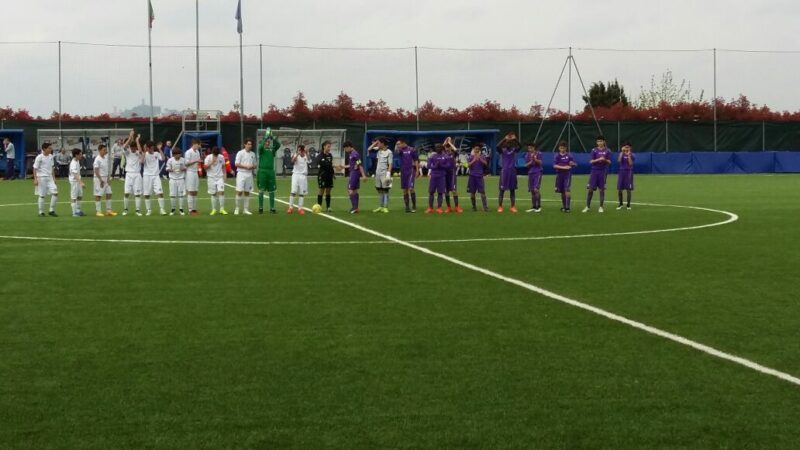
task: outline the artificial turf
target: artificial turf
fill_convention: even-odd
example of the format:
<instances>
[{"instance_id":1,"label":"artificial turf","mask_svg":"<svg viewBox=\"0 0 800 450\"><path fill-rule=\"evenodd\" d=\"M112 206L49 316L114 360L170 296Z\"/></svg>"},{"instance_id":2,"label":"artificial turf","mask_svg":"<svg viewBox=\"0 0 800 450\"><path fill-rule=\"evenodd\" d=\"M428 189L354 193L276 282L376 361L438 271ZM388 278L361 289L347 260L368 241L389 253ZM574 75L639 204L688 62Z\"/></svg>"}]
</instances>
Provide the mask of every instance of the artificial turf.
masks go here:
<instances>
[{"instance_id":1,"label":"artificial turf","mask_svg":"<svg viewBox=\"0 0 800 450\"><path fill-rule=\"evenodd\" d=\"M69 205L58 204L59 218L37 217L31 181L0 182L0 206L0 219L0 235L85 239L78 241L0 239L0 448L664 448L796 448L800 439L800 387L552 300L320 216L272 215L245 217L68 217ZM736 213L740 219L727 225L684 231L606 236L610 233L689 227L725 221L725 214L701 210L635 204L631 211L614 211L616 194L610 194L605 213L581 213L584 177L576 177L572 214L560 214L547 176L543 214L472 213L441 215L403 214L398 189L392 193L392 213L348 215L341 179L334 192L333 216L430 249L795 375L800 374L800 301L795 289L800 240L793 236L800 222L796 207L798 176L638 176L634 202L707 207ZM362 188L362 211L377 205L368 180ZM490 206L496 205L496 179L489 179ZM170 242L94 242L90 239L164 241ZM529 208L530 199L520 191L519 207ZM288 183L280 179L279 194L285 199ZM121 182L114 182L115 199L120 199ZM84 201L84 211L93 212L93 201ZM588 235L602 236L550 239L546 237ZM62 203L70 190L61 182Z\"/></svg>"}]
</instances>

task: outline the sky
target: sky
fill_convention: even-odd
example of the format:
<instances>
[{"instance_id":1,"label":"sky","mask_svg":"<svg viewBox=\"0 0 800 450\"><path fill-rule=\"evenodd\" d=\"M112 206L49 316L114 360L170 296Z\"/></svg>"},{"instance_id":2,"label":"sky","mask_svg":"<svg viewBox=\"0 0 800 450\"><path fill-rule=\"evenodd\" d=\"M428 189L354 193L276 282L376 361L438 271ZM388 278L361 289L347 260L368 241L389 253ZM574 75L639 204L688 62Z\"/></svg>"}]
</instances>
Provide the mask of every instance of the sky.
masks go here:
<instances>
[{"instance_id":1,"label":"sky","mask_svg":"<svg viewBox=\"0 0 800 450\"><path fill-rule=\"evenodd\" d=\"M416 102L415 51L419 77L419 101L460 108L489 99L526 110L534 103L546 105L551 98L556 109L582 110L582 84L619 79L631 100L668 70L679 84L684 79L695 97L713 97L715 47L718 97L729 99L745 94L752 102L780 110L800 110L800 94L794 81L800 68L800 47L795 34L800 25L800 3L792 0L730 1L645 0L563 1L501 0L418 1L296 0L289 2L242 0L243 22L244 110L251 115L271 104L283 107L301 90L312 103L332 100L342 90L359 102L382 99L391 106L414 110ZM148 101L147 0L28 0L3 4L0 37L0 104L46 116L58 109L58 45L53 42L61 40L62 111L77 114L96 114L129 108ZM156 19L152 28L154 104L180 110L196 106L195 12L193 0L152 0ZM200 60L200 108L230 111L239 99L239 39L234 18L237 0L199 0ZM568 72L556 84L570 50L572 46L575 68ZM359 50L280 48L274 46L363 48ZM742 53L722 49L766 50L797 53ZM133 45L111 47L75 43ZM638 51L615 51L590 49L629 49ZM642 51L671 49L696 51ZM51 42L24 45L18 42Z\"/></svg>"}]
</instances>

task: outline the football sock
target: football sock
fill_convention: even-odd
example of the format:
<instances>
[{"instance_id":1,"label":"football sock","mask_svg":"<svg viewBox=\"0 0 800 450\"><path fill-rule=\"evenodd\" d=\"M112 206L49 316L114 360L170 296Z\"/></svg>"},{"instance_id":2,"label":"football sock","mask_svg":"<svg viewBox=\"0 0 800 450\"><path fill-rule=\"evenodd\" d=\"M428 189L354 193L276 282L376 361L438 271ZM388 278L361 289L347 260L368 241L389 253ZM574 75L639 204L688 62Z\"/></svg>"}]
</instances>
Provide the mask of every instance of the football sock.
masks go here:
<instances>
[{"instance_id":1,"label":"football sock","mask_svg":"<svg viewBox=\"0 0 800 450\"><path fill-rule=\"evenodd\" d=\"M442 207L443 199L443 194L439 193L437 195L437 208L441 208Z\"/></svg>"},{"instance_id":2,"label":"football sock","mask_svg":"<svg viewBox=\"0 0 800 450\"><path fill-rule=\"evenodd\" d=\"M304 196L300 194L298 202L298 207L302 209L303 208L304 200ZM246 197L245 200L246 204L248 203L248 199Z\"/></svg>"},{"instance_id":3,"label":"football sock","mask_svg":"<svg viewBox=\"0 0 800 450\"><path fill-rule=\"evenodd\" d=\"M270 192L269 195L269 203L270 209L274 209L275 207L275 194L274 192Z\"/></svg>"},{"instance_id":4,"label":"football sock","mask_svg":"<svg viewBox=\"0 0 800 450\"><path fill-rule=\"evenodd\" d=\"M505 192L504 190L500 190L499 192L498 203L499 207L502 207L503 204L503 200Z\"/></svg>"},{"instance_id":5,"label":"football sock","mask_svg":"<svg viewBox=\"0 0 800 450\"><path fill-rule=\"evenodd\" d=\"M136 211L139 211L141 208L141 198L140 196L136 196L135 199L135 205Z\"/></svg>"},{"instance_id":6,"label":"football sock","mask_svg":"<svg viewBox=\"0 0 800 450\"><path fill-rule=\"evenodd\" d=\"M451 203L450 194L448 193L446 194L445 195L445 200L448 208L452 207L451 206Z\"/></svg>"},{"instance_id":7,"label":"football sock","mask_svg":"<svg viewBox=\"0 0 800 450\"><path fill-rule=\"evenodd\" d=\"M151 209L151 199L149 198L145 198L145 206L147 211L150 211ZM98 207L99 209L99 206Z\"/></svg>"},{"instance_id":8,"label":"football sock","mask_svg":"<svg viewBox=\"0 0 800 450\"><path fill-rule=\"evenodd\" d=\"M410 196L408 193L404 193L403 196L404 203L406 208L408 209L410 206Z\"/></svg>"},{"instance_id":9,"label":"football sock","mask_svg":"<svg viewBox=\"0 0 800 450\"><path fill-rule=\"evenodd\" d=\"M323 197L321 194L318 194L317 197L317 204L322 205Z\"/></svg>"},{"instance_id":10,"label":"football sock","mask_svg":"<svg viewBox=\"0 0 800 450\"><path fill-rule=\"evenodd\" d=\"M627 193L627 206L630 207L631 205L631 198L632 194L630 190L628 190Z\"/></svg>"},{"instance_id":11,"label":"football sock","mask_svg":"<svg viewBox=\"0 0 800 450\"><path fill-rule=\"evenodd\" d=\"M476 209L476 199L474 194L473 193L470 197L471 204L474 210L475 207Z\"/></svg>"},{"instance_id":12,"label":"football sock","mask_svg":"<svg viewBox=\"0 0 800 450\"><path fill-rule=\"evenodd\" d=\"M481 199L483 208L486 209L487 207L487 198L485 194L486 193L481 193Z\"/></svg>"},{"instance_id":13,"label":"football sock","mask_svg":"<svg viewBox=\"0 0 800 450\"><path fill-rule=\"evenodd\" d=\"M51 197L50 206L50 210L52 213L55 209L55 208L57 201L57 195L52 195Z\"/></svg>"},{"instance_id":14,"label":"football sock","mask_svg":"<svg viewBox=\"0 0 800 450\"><path fill-rule=\"evenodd\" d=\"M567 205L566 194L562 192L561 194L562 208L566 209L567 207Z\"/></svg>"},{"instance_id":15,"label":"football sock","mask_svg":"<svg viewBox=\"0 0 800 450\"><path fill-rule=\"evenodd\" d=\"M587 200L586 204L587 208L591 206L591 202L593 197L593 191L588 191L587 196Z\"/></svg>"},{"instance_id":16,"label":"football sock","mask_svg":"<svg viewBox=\"0 0 800 450\"><path fill-rule=\"evenodd\" d=\"M157 201L158 201L159 208L162 210L164 209L164 204L165 202L163 197L158 197Z\"/></svg>"},{"instance_id":17,"label":"football sock","mask_svg":"<svg viewBox=\"0 0 800 450\"><path fill-rule=\"evenodd\" d=\"M326 193L325 198L326 209L328 209L330 208L331 200L331 195Z\"/></svg>"},{"instance_id":18,"label":"football sock","mask_svg":"<svg viewBox=\"0 0 800 450\"><path fill-rule=\"evenodd\" d=\"M112 200L110 199L106 199L106 208L107 210L111 210L112 208Z\"/></svg>"},{"instance_id":19,"label":"football sock","mask_svg":"<svg viewBox=\"0 0 800 450\"><path fill-rule=\"evenodd\" d=\"M412 209L416 209L417 205L416 194L417 193L413 192L409 195L411 196L412 208Z\"/></svg>"},{"instance_id":20,"label":"football sock","mask_svg":"<svg viewBox=\"0 0 800 450\"><path fill-rule=\"evenodd\" d=\"M259 209L262 210L263 210L264 202L264 194L263 192L259 192L258 195L258 201Z\"/></svg>"},{"instance_id":21,"label":"football sock","mask_svg":"<svg viewBox=\"0 0 800 450\"><path fill-rule=\"evenodd\" d=\"M511 207L515 207L515 190L511 189L509 195L510 199Z\"/></svg>"},{"instance_id":22,"label":"football sock","mask_svg":"<svg viewBox=\"0 0 800 450\"><path fill-rule=\"evenodd\" d=\"M44 207L44 197L39 197L38 202L38 209L39 213L43 213Z\"/></svg>"},{"instance_id":23,"label":"football sock","mask_svg":"<svg viewBox=\"0 0 800 450\"><path fill-rule=\"evenodd\" d=\"M99 201L95 201L96 212L102 212L101 202Z\"/></svg>"},{"instance_id":24,"label":"football sock","mask_svg":"<svg viewBox=\"0 0 800 450\"><path fill-rule=\"evenodd\" d=\"M603 207L604 205L605 195L605 191L601 189L599 195L600 207Z\"/></svg>"},{"instance_id":25,"label":"football sock","mask_svg":"<svg viewBox=\"0 0 800 450\"><path fill-rule=\"evenodd\" d=\"M127 210L129 206L129 199L128 197L124 197L123 199L124 209Z\"/></svg>"},{"instance_id":26,"label":"football sock","mask_svg":"<svg viewBox=\"0 0 800 450\"><path fill-rule=\"evenodd\" d=\"M429 196L428 204L430 209L433 209L434 195L433 193L430 193Z\"/></svg>"},{"instance_id":27,"label":"football sock","mask_svg":"<svg viewBox=\"0 0 800 450\"><path fill-rule=\"evenodd\" d=\"M457 209L459 206L459 196L457 195L454 195L453 197L454 205Z\"/></svg>"},{"instance_id":28,"label":"football sock","mask_svg":"<svg viewBox=\"0 0 800 450\"><path fill-rule=\"evenodd\" d=\"M618 198L619 206L622 206L623 204L623 193L620 189L620 191L618 191Z\"/></svg>"},{"instance_id":29,"label":"football sock","mask_svg":"<svg viewBox=\"0 0 800 450\"><path fill-rule=\"evenodd\" d=\"M225 198L224 194L220 194L217 196L218 206L219 204L219 209L224 209L225 207Z\"/></svg>"}]
</instances>

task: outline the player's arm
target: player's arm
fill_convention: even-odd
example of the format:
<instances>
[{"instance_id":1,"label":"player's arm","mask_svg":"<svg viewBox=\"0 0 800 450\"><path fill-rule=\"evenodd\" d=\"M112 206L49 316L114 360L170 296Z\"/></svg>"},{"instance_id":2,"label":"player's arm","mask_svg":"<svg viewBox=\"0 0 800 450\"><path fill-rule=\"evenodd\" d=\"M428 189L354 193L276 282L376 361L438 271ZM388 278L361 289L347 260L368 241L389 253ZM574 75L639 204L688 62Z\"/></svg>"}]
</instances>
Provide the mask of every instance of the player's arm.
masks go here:
<instances>
[{"instance_id":1,"label":"player's arm","mask_svg":"<svg viewBox=\"0 0 800 450\"><path fill-rule=\"evenodd\" d=\"M33 180L34 186L38 186L38 173L37 173L40 166L40 159L37 157L34 162L33 169Z\"/></svg>"},{"instance_id":2,"label":"player's arm","mask_svg":"<svg viewBox=\"0 0 800 450\"><path fill-rule=\"evenodd\" d=\"M532 156L527 162L526 160L525 167L531 167L536 161L535 156Z\"/></svg>"},{"instance_id":3,"label":"player's arm","mask_svg":"<svg viewBox=\"0 0 800 450\"><path fill-rule=\"evenodd\" d=\"M133 141L134 139L134 132L135 131L131 130L127 138L123 144L123 147L129 146Z\"/></svg>"}]
</instances>

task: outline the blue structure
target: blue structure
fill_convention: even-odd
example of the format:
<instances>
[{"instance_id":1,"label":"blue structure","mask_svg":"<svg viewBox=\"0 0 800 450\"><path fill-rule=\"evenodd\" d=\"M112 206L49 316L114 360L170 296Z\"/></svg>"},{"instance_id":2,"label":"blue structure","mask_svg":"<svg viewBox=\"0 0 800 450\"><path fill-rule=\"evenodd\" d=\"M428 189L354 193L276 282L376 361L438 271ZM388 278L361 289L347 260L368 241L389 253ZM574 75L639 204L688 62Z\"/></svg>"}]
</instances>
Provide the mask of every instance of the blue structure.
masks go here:
<instances>
[{"instance_id":1,"label":"blue structure","mask_svg":"<svg viewBox=\"0 0 800 450\"><path fill-rule=\"evenodd\" d=\"M490 169L492 173L496 173L498 161L495 149L496 145L496 137L500 130L495 129L468 130L456 130L420 131L385 130L366 130L364 137L362 158L365 170L369 171L371 162L366 151L373 140L379 137L384 137L388 139L388 147L393 150L397 138L401 137L405 138L407 143L422 154L431 152L434 144L443 142L448 137L453 137L455 145L463 151L468 151L474 142L482 143L486 151L491 156ZM399 162L395 160L395 167L399 167Z\"/></svg>"},{"instance_id":2,"label":"blue structure","mask_svg":"<svg viewBox=\"0 0 800 450\"><path fill-rule=\"evenodd\" d=\"M185 151L190 147L192 139L198 139L201 143L201 148L205 149L209 149L214 146L222 148L222 136L220 132L214 131L184 131L182 136L180 145L182 150Z\"/></svg>"},{"instance_id":3,"label":"blue structure","mask_svg":"<svg viewBox=\"0 0 800 450\"><path fill-rule=\"evenodd\" d=\"M17 178L25 178L26 172L26 158L24 130L20 129L0 129L0 142L7 137L11 140L15 148L16 161L15 162ZM2 169L0 171L4 177L5 174L5 153L3 150L2 155Z\"/></svg>"}]
</instances>

